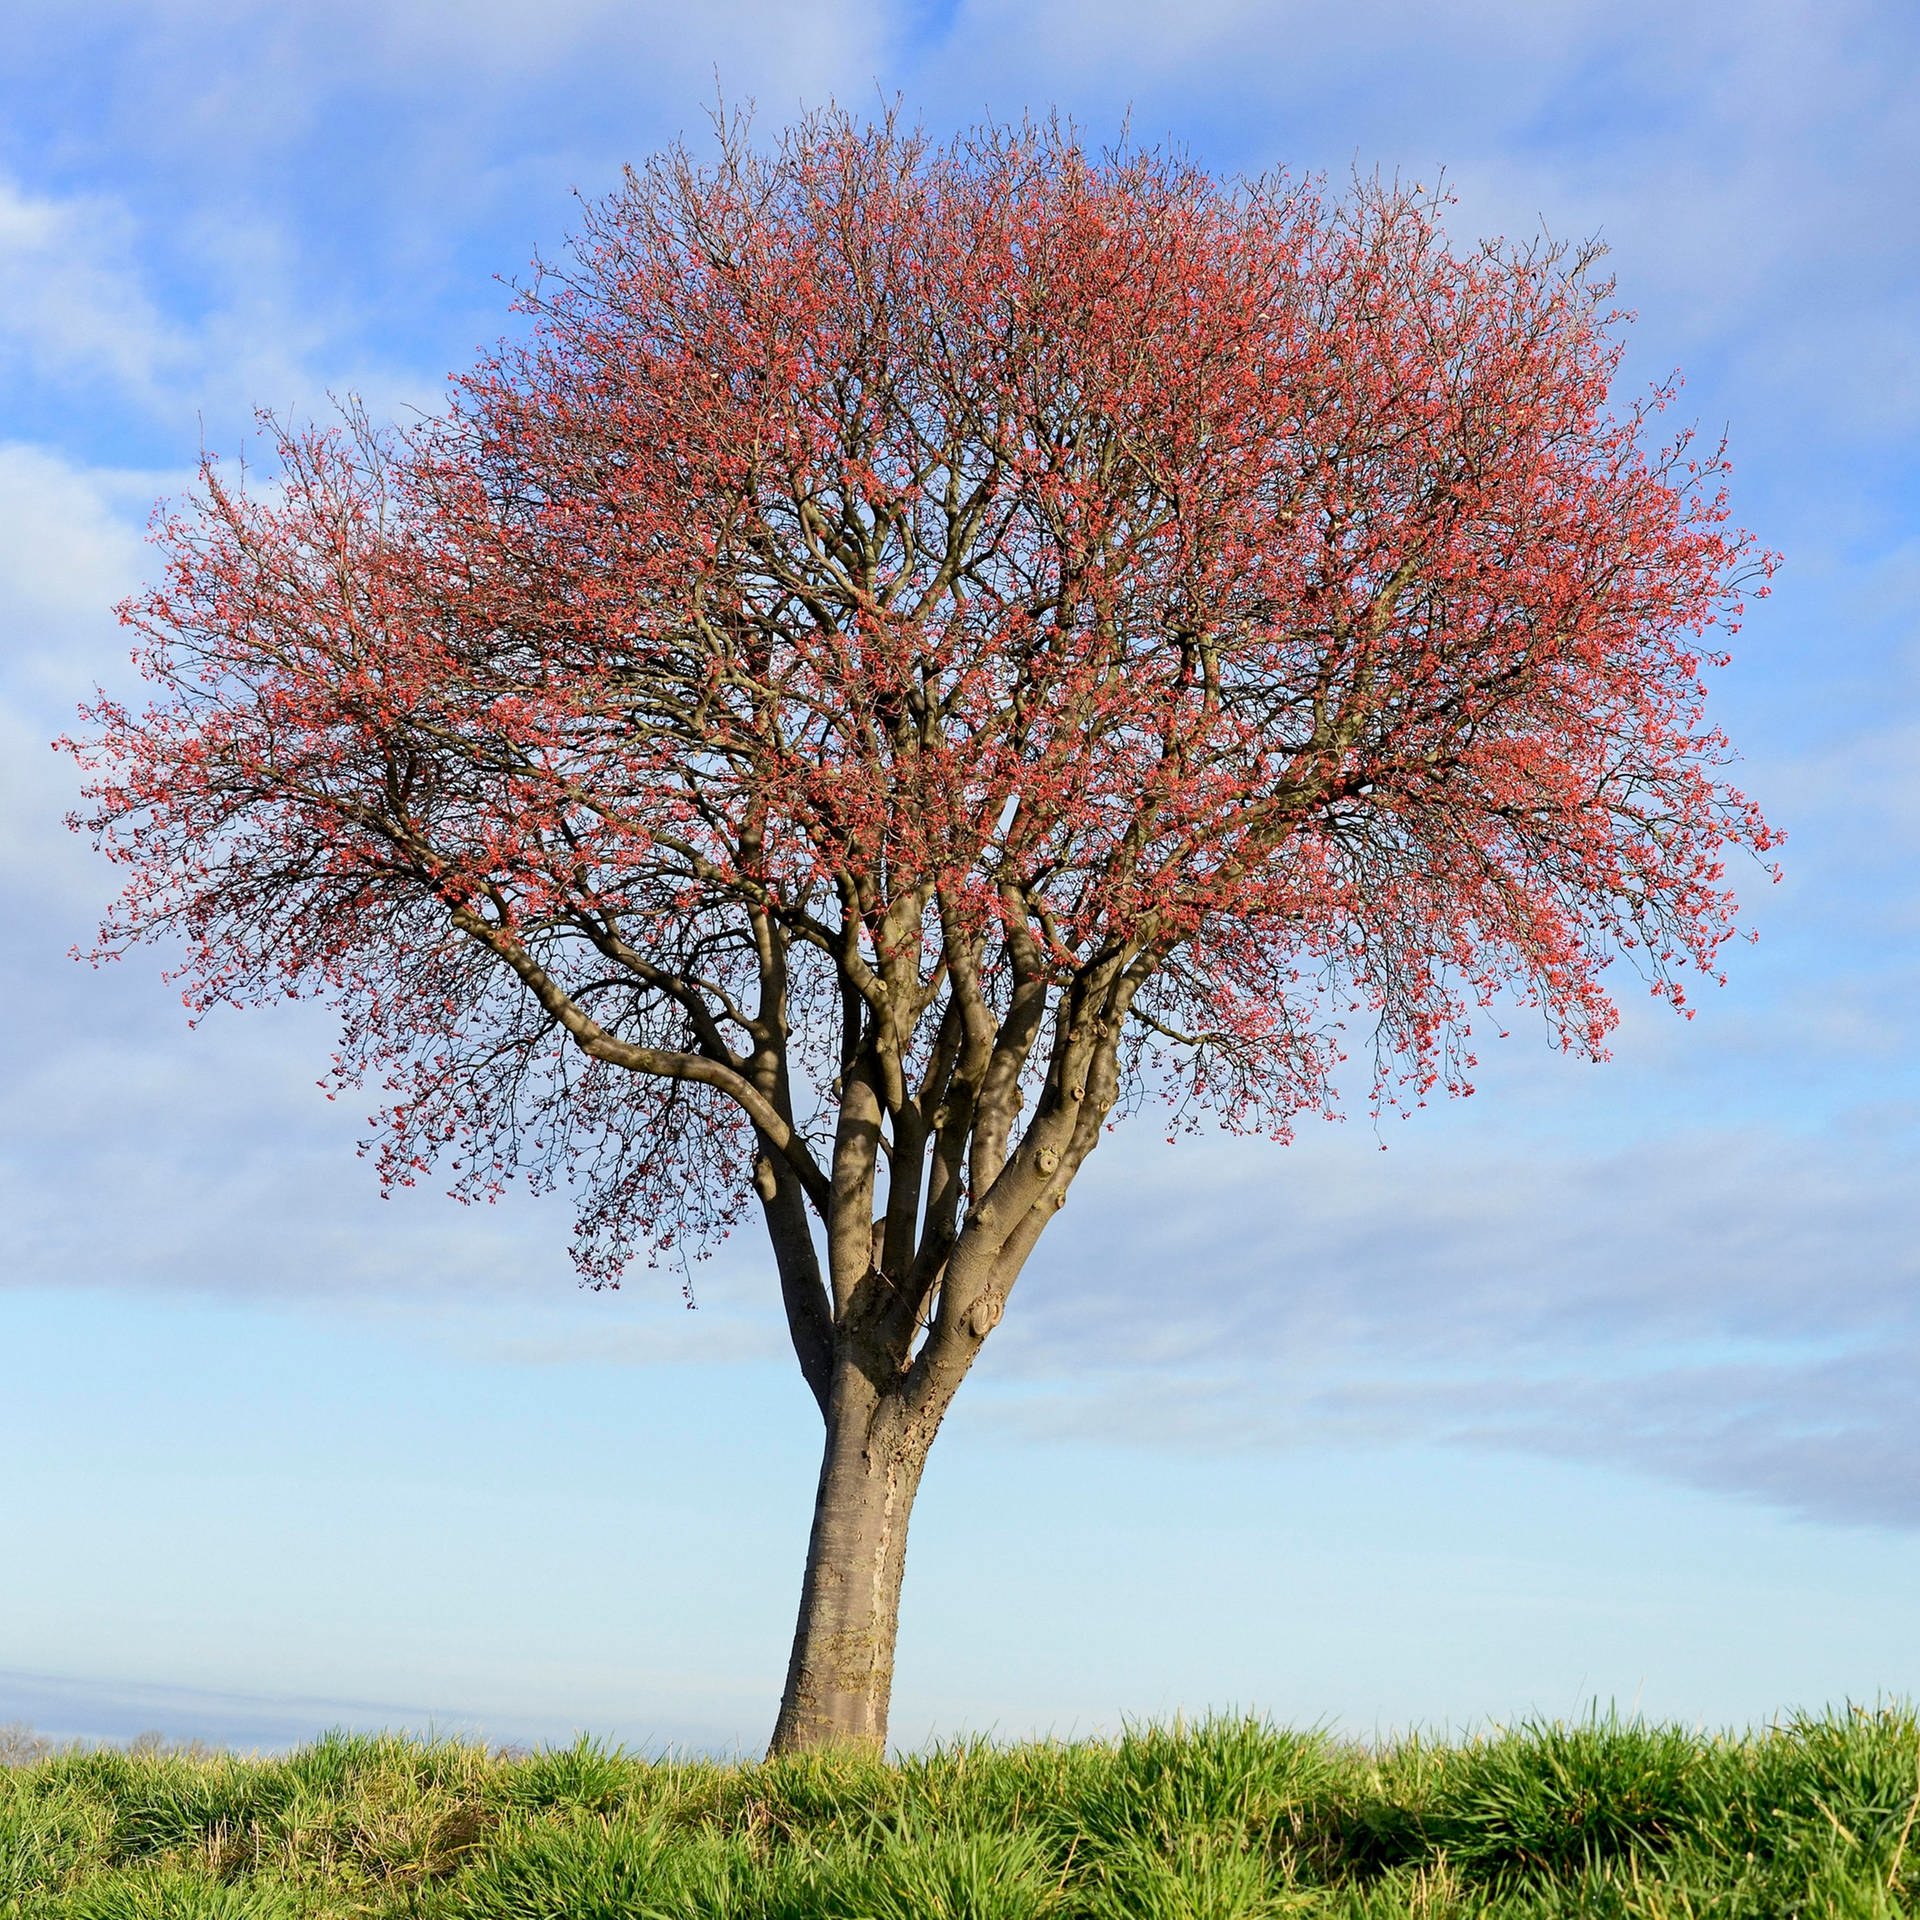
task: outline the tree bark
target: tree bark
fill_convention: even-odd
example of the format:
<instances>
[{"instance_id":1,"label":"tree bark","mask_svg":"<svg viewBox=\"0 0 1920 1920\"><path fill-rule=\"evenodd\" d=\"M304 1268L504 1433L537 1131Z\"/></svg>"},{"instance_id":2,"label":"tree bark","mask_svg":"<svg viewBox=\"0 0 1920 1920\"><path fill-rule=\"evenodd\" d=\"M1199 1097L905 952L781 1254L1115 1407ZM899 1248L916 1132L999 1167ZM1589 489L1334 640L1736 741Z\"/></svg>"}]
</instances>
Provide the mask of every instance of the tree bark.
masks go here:
<instances>
[{"instance_id":1,"label":"tree bark","mask_svg":"<svg viewBox=\"0 0 1920 1920\"><path fill-rule=\"evenodd\" d=\"M880 1754L885 1748L908 1521L932 1436L911 1433L895 1402L884 1396L858 1366L838 1356L826 1416L826 1437L793 1647L770 1756L833 1747Z\"/></svg>"}]
</instances>

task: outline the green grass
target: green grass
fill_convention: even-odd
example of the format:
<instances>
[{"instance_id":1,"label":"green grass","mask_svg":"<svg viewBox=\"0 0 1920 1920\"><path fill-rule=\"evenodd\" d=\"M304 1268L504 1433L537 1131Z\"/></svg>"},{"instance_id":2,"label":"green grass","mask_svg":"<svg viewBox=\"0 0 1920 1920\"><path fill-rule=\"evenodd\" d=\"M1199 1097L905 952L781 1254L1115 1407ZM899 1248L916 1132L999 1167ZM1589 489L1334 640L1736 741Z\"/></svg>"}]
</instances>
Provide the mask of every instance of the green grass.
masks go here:
<instances>
[{"instance_id":1,"label":"green grass","mask_svg":"<svg viewBox=\"0 0 1920 1920\"><path fill-rule=\"evenodd\" d=\"M1450 1742L1416 1737L1374 1749L1240 1719L1134 1732L1108 1743L953 1746L891 1765L844 1760L747 1765L640 1759L592 1742L526 1756L452 1743L336 1733L284 1757L244 1758L198 1750L62 1750L0 1731L0 1920L293 1920L293 1916L408 1916L423 1920L1234 1920L1596 1916L1603 1920L1869 1920L1920 1913L1920 1722L1908 1708L1800 1719L1753 1734L1712 1736L1613 1718L1523 1727Z\"/></svg>"}]
</instances>

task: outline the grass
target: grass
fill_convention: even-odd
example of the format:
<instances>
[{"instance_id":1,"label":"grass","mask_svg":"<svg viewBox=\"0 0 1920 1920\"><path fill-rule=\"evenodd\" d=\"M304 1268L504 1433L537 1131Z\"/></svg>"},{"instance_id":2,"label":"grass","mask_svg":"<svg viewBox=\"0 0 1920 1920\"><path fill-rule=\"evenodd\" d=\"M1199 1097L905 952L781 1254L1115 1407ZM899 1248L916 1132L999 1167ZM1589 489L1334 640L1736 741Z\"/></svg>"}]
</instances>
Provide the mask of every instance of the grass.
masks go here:
<instances>
[{"instance_id":1,"label":"grass","mask_svg":"<svg viewBox=\"0 0 1920 1920\"><path fill-rule=\"evenodd\" d=\"M7 1920L294 1920L294 1916L408 1916L412 1920L1237 1920L1596 1916L1601 1920L1872 1920L1920 1913L1920 1721L1906 1707L1799 1719L1749 1735L1707 1736L1615 1718L1527 1726L1452 1742L1413 1738L1375 1749L1232 1718L1097 1743L951 1746L892 1765L839 1759L744 1765L636 1758L593 1742L521 1756L450 1742L335 1733L283 1757L245 1758L197 1749L65 1749L0 1731L0 1916Z\"/></svg>"}]
</instances>

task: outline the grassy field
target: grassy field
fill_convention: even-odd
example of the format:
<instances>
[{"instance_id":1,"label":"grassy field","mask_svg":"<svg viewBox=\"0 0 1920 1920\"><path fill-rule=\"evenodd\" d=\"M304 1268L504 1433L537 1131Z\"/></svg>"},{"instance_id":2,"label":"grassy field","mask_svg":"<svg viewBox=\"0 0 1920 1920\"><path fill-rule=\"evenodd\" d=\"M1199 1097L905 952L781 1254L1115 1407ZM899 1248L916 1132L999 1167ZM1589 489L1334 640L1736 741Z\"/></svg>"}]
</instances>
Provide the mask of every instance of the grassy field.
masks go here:
<instances>
[{"instance_id":1,"label":"grassy field","mask_svg":"<svg viewBox=\"0 0 1920 1920\"><path fill-rule=\"evenodd\" d=\"M1241 1720L1137 1733L1110 1743L957 1746L892 1765L818 1761L745 1766L634 1759L591 1743L526 1756L390 1737L333 1735L281 1758L99 1748L45 1753L17 1735L0 1771L0 1915L19 1920L273 1920L302 1915L420 1916L432 1920L1254 1920L1256 1916L1766 1916L1920 1915L1920 1721L1895 1709L1800 1720L1742 1737L1610 1721L1531 1727L1450 1743L1413 1739L1375 1750Z\"/></svg>"}]
</instances>

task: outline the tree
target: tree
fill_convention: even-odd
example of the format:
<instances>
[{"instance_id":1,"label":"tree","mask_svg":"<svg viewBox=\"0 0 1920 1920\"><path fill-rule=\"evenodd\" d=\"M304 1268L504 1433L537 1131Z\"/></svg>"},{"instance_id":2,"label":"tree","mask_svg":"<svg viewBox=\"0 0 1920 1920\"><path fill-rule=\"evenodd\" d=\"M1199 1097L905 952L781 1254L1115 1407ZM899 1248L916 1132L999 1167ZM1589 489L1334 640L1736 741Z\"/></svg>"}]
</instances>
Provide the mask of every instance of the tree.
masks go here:
<instances>
[{"instance_id":1,"label":"tree","mask_svg":"<svg viewBox=\"0 0 1920 1920\"><path fill-rule=\"evenodd\" d=\"M344 1019L334 1081L380 1086L379 1176L402 1186L445 1164L461 1197L573 1183L582 1275L605 1283L638 1251L708 1246L758 1203L801 1373L825 1421L824 1459L775 1750L884 1742L908 1516L935 1430L1102 1133L1142 1100L1280 1137L1301 1111L1326 1110L1347 1022L1373 1032L1376 1101L1468 1090L1470 1016L1516 994L1572 1049L1598 1056L1615 1015L1601 975L1623 953L1674 1006L1736 928L1723 857L1777 837L1721 774L1730 750L1702 713L1707 637L1772 561L1728 525L1722 457L1651 439L1669 388L1612 411L1621 328L1587 252L1448 245L1437 195L1364 182L1341 201L1283 179L1231 186L1168 154L1091 155L1057 124L982 130L948 144L829 112L762 152L727 125L713 165L670 151L589 212L569 255L521 293L526 322L421 425L278 428L275 484L249 489L207 464L196 496L159 522L160 581L123 610L159 695L140 712L102 696L85 711L86 827L130 873L99 950L178 939L189 1008L321 994Z\"/></svg>"}]
</instances>

